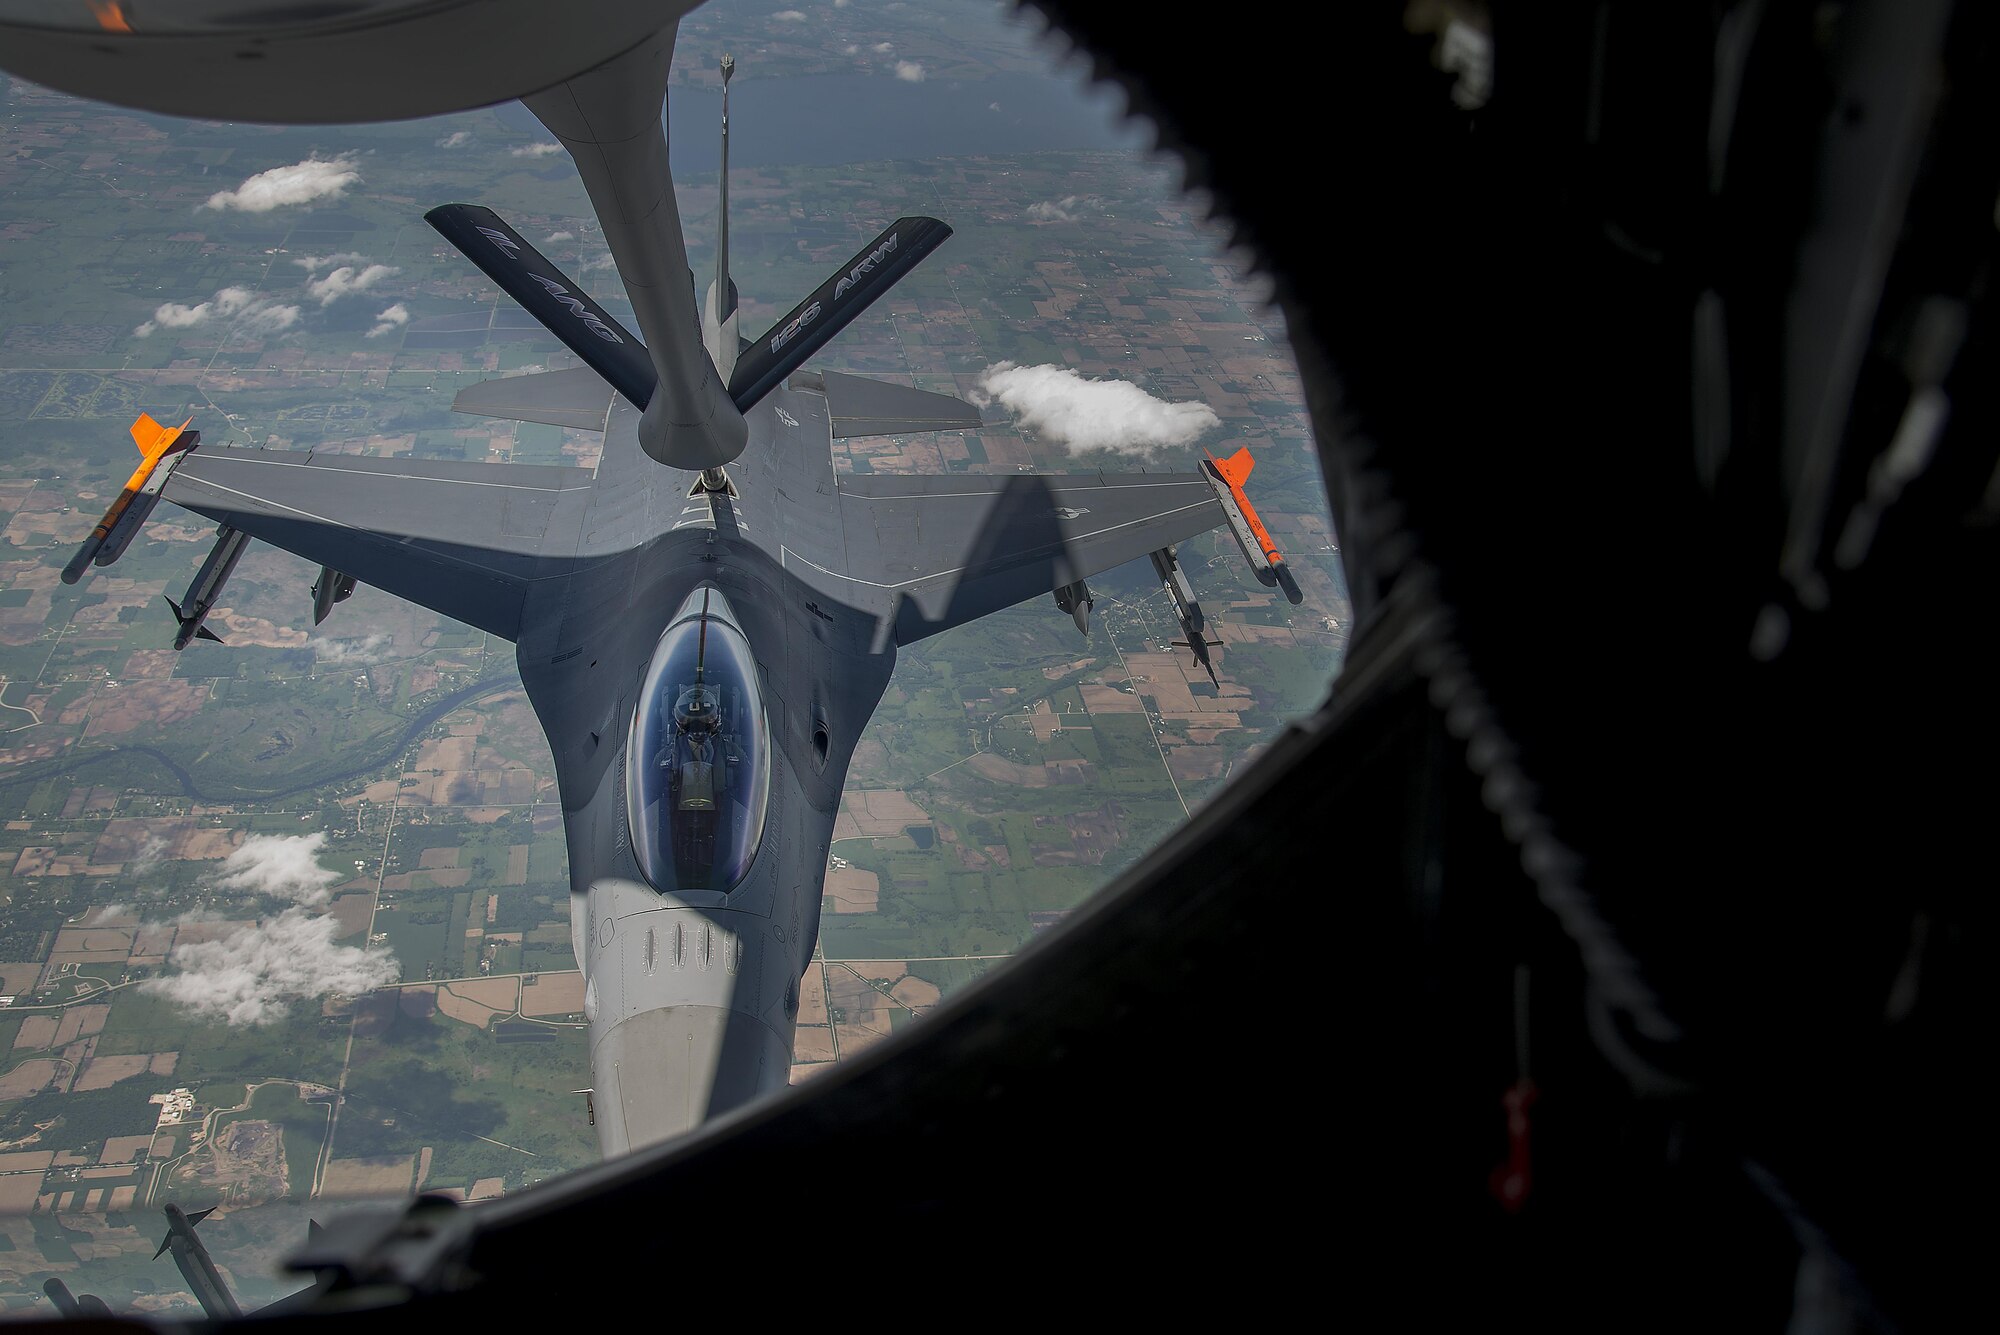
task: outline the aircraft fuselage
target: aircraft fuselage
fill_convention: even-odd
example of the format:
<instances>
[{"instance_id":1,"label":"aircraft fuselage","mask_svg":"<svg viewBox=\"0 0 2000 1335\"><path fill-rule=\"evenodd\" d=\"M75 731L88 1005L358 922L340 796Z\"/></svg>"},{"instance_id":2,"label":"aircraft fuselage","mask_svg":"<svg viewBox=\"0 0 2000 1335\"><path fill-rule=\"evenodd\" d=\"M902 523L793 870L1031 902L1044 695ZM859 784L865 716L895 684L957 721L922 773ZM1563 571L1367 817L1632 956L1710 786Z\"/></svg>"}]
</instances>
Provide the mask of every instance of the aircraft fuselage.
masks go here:
<instances>
[{"instance_id":1,"label":"aircraft fuselage","mask_svg":"<svg viewBox=\"0 0 2000 1335\"><path fill-rule=\"evenodd\" d=\"M824 527L832 471L824 397L782 388L750 414L754 443L731 476L739 495L689 494L696 475L641 461L628 482L601 477L579 531L585 552L597 534L611 550L599 563L583 559L532 591L517 649L523 680L554 751L571 868L573 945L584 976L597 1132L606 1155L664 1140L788 1082L802 975L812 961L831 837L849 757L894 668L894 641L876 634L876 622L785 567ZM747 872L736 884L657 886L642 868L632 826L630 750L648 668L662 637L708 589L715 622L740 632L754 662L768 756L768 800ZM654 535L634 547L618 539L642 524ZM614 414L605 457L621 424Z\"/></svg>"}]
</instances>

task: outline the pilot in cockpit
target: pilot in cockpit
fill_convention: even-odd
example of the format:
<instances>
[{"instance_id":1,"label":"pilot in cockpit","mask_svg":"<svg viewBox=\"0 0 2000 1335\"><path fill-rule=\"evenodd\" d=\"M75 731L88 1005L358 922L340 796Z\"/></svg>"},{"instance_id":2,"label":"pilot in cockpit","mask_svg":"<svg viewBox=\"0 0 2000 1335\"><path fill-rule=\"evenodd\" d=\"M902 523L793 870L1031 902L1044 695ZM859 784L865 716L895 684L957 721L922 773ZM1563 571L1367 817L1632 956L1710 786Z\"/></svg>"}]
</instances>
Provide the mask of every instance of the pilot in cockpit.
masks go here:
<instances>
[{"instance_id":1,"label":"pilot in cockpit","mask_svg":"<svg viewBox=\"0 0 2000 1335\"><path fill-rule=\"evenodd\" d=\"M676 807L682 811L713 811L715 807L715 767L717 743L721 721L720 698L712 686L697 682L680 693L674 707L674 737L659 759L663 766L679 765Z\"/></svg>"}]
</instances>

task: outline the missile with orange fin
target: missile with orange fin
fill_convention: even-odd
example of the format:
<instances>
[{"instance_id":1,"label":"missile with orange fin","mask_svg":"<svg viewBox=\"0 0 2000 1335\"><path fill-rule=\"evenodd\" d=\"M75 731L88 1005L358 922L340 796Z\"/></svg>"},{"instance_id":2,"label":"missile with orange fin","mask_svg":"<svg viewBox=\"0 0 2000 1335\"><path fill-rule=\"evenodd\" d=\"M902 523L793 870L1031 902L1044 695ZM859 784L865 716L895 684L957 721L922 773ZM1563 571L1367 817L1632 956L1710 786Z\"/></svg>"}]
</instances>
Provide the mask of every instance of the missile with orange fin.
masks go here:
<instances>
[{"instance_id":1,"label":"missile with orange fin","mask_svg":"<svg viewBox=\"0 0 2000 1335\"><path fill-rule=\"evenodd\" d=\"M62 574L63 582L75 585L93 562L99 566L109 565L122 555L156 506L177 458L200 443L200 432L187 430L191 418L178 427L163 426L144 413L129 428L143 459L140 464Z\"/></svg>"},{"instance_id":2,"label":"missile with orange fin","mask_svg":"<svg viewBox=\"0 0 2000 1335\"><path fill-rule=\"evenodd\" d=\"M1207 451L1203 469L1222 507L1228 526L1248 564L1262 584L1282 587L1289 601L1296 605L1303 600L1285 560L1243 489L1255 464L1248 446L1240 448L1226 460L1218 460Z\"/></svg>"}]
</instances>

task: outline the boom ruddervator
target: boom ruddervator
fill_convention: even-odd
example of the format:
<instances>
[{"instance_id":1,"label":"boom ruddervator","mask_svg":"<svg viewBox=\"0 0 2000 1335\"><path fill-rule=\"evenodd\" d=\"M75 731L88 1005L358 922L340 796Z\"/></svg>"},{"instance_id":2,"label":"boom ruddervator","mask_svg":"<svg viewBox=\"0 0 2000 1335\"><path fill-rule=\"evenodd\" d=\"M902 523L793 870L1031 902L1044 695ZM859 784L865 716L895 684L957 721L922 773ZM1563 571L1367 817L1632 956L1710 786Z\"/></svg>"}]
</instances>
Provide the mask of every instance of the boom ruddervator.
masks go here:
<instances>
[{"instance_id":1,"label":"boom ruddervator","mask_svg":"<svg viewBox=\"0 0 2000 1335\"><path fill-rule=\"evenodd\" d=\"M650 885L664 893L695 891L729 892L747 876L759 846L769 797L770 741L754 657L723 596L710 586L695 590L663 631L644 680L628 744L626 762L627 813L635 859Z\"/></svg>"}]
</instances>

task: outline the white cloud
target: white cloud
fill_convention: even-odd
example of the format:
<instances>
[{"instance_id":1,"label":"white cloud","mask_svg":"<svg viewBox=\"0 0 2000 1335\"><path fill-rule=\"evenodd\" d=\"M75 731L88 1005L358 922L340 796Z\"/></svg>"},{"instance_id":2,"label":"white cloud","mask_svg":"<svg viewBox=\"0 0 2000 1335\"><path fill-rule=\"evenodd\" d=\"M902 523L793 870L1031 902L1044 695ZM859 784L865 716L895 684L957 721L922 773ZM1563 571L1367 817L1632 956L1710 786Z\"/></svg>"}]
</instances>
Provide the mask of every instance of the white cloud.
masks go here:
<instances>
[{"instance_id":1,"label":"white cloud","mask_svg":"<svg viewBox=\"0 0 2000 1335\"><path fill-rule=\"evenodd\" d=\"M333 639L312 642L317 664L324 667L341 666L363 666L383 661L394 638L387 633L373 633L363 638Z\"/></svg>"},{"instance_id":2,"label":"white cloud","mask_svg":"<svg viewBox=\"0 0 2000 1335\"><path fill-rule=\"evenodd\" d=\"M146 875L155 869L162 860L168 847L168 841L160 835L149 833L125 869L127 875ZM110 909L105 910L108 917Z\"/></svg>"},{"instance_id":3,"label":"white cloud","mask_svg":"<svg viewBox=\"0 0 2000 1335\"><path fill-rule=\"evenodd\" d=\"M221 939L175 946L167 961L176 972L139 983L139 990L168 999L199 1019L220 1019L231 1026L257 1026L284 1018L294 1000L318 998L330 994L356 996L395 980L400 970L386 947L336 945L336 922L296 906L260 923L242 926Z\"/></svg>"},{"instance_id":4,"label":"white cloud","mask_svg":"<svg viewBox=\"0 0 2000 1335\"><path fill-rule=\"evenodd\" d=\"M296 257L290 262L303 268L310 274L323 267L344 265L365 261L367 257L359 253L351 252L343 252L322 256L306 256Z\"/></svg>"},{"instance_id":5,"label":"white cloud","mask_svg":"<svg viewBox=\"0 0 2000 1335\"><path fill-rule=\"evenodd\" d=\"M899 61L895 68L895 77L900 80L910 82L923 82L926 76L926 69L920 62L904 61Z\"/></svg>"},{"instance_id":6,"label":"white cloud","mask_svg":"<svg viewBox=\"0 0 2000 1335\"><path fill-rule=\"evenodd\" d=\"M378 313L377 323L364 337L373 338L386 334L407 324L410 318L409 312L404 304L397 303Z\"/></svg>"},{"instance_id":7,"label":"white cloud","mask_svg":"<svg viewBox=\"0 0 2000 1335\"><path fill-rule=\"evenodd\" d=\"M1211 408L1200 402L1166 402L1126 381L1086 379L1071 368L1050 364L1024 368L1003 360L987 368L980 380L980 389L1016 414L1019 424L1051 441L1077 449L1106 449L1125 454L1146 454L1161 446L1185 446L1221 422Z\"/></svg>"},{"instance_id":8,"label":"white cloud","mask_svg":"<svg viewBox=\"0 0 2000 1335\"><path fill-rule=\"evenodd\" d=\"M892 53L894 49L893 44L885 41L875 45L871 48L875 53L885 55Z\"/></svg>"},{"instance_id":9,"label":"white cloud","mask_svg":"<svg viewBox=\"0 0 2000 1335\"><path fill-rule=\"evenodd\" d=\"M341 872L322 867L316 859L327 841L323 831L305 835L252 835L224 860L213 884L220 889L242 890L311 905L324 904L330 887L344 878Z\"/></svg>"},{"instance_id":10,"label":"white cloud","mask_svg":"<svg viewBox=\"0 0 2000 1335\"><path fill-rule=\"evenodd\" d=\"M860 49L858 44L850 43L843 47L844 53L850 56L856 55Z\"/></svg>"},{"instance_id":11,"label":"white cloud","mask_svg":"<svg viewBox=\"0 0 2000 1335\"><path fill-rule=\"evenodd\" d=\"M543 141L510 149L511 156L529 158L539 158L563 151L559 143Z\"/></svg>"},{"instance_id":12,"label":"white cloud","mask_svg":"<svg viewBox=\"0 0 2000 1335\"><path fill-rule=\"evenodd\" d=\"M300 318L302 311L298 305L279 305L266 303L245 314L238 323L238 327L252 334L268 334L281 332L292 327Z\"/></svg>"},{"instance_id":13,"label":"white cloud","mask_svg":"<svg viewBox=\"0 0 2000 1335\"><path fill-rule=\"evenodd\" d=\"M833 4L836 9L842 9L847 8L850 4L852 0L833 0Z\"/></svg>"},{"instance_id":14,"label":"white cloud","mask_svg":"<svg viewBox=\"0 0 2000 1335\"><path fill-rule=\"evenodd\" d=\"M463 146L473 138L470 131L459 130L435 140L435 146L444 149L451 149Z\"/></svg>"},{"instance_id":15,"label":"white cloud","mask_svg":"<svg viewBox=\"0 0 2000 1335\"><path fill-rule=\"evenodd\" d=\"M200 324L206 320L213 311L213 302L204 302L194 306L171 303L165 303L157 307L151 319L134 329L136 337L148 337L158 328L185 328Z\"/></svg>"},{"instance_id":16,"label":"white cloud","mask_svg":"<svg viewBox=\"0 0 2000 1335\"><path fill-rule=\"evenodd\" d=\"M232 209L256 213L267 212L283 206L309 203L322 199L339 199L349 186L362 180L351 156L344 155L332 159L310 158L295 164L275 168L250 176L236 190L219 192L209 197L204 207L218 211Z\"/></svg>"},{"instance_id":17,"label":"white cloud","mask_svg":"<svg viewBox=\"0 0 2000 1335\"><path fill-rule=\"evenodd\" d=\"M252 289L233 285L217 291L209 300L193 305L165 303L156 308L151 319L136 327L133 332L136 337L148 337L159 328L177 329L194 327L214 318L236 318L238 326L255 333L275 331L290 327L299 317L299 307L275 305L270 299L258 297Z\"/></svg>"},{"instance_id":18,"label":"white cloud","mask_svg":"<svg viewBox=\"0 0 2000 1335\"><path fill-rule=\"evenodd\" d=\"M544 244L554 244L574 240L575 233L565 230L560 230L550 234L545 240Z\"/></svg>"},{"instance_id":19,"label":"white cloud","mask_svg":"<svg viewBox=\"0 0 2000 1335\"><path fill-rule=\"evenodd\" d=\"M1043 201L1029 205L1025 212L1029 219L1037 221L1055 221L1070 222L1075 221L1074 207L1079 203L1079 196L1070 195L1058 201Z\"/></svg>"},{"instance_id":20,"label":"white cloud","mask_svg":"<svg viewBox=\"0 0 2000 1335\"><path fill-rule=\"evenodd\" d=\"M576 272L580 274L603 269L615 269L616 261L608 250L577 265Z\"/></svg>"},{"instance_id":21,"label":"white cloud","mask_svg":"<svg viewBox=\"0 0 2000 1335\"><path fill-rule=\"evenodd\" d=\"M779 11L772 16L774 20L782 22L804 22L808 16L803 12L793 9Z\"/></svg>"},{"instance_id":22,"label":"white cloud","mask_svg":"<svg viewBox=\"0 0 2000 1335\"><path fill-rule=\"evenodd\" d=\"M1002 108L998 101L989 103L988 110L992 112L1000 112Z\"/></svg>"},{"instance_id":23,"label":"white cloud","mask_svg":"<svg viewBox=\"0 0 2000 1335\"><path fill-rule=\"evenodd\" d=\"M372 287L384 279L400 272L399 268L381 264L371 264L364 267L345 265L330 271L323 277L308 279L306 286L308 293L324 307L343 297L360 293Z\"/></svg>"}]
</instances>

